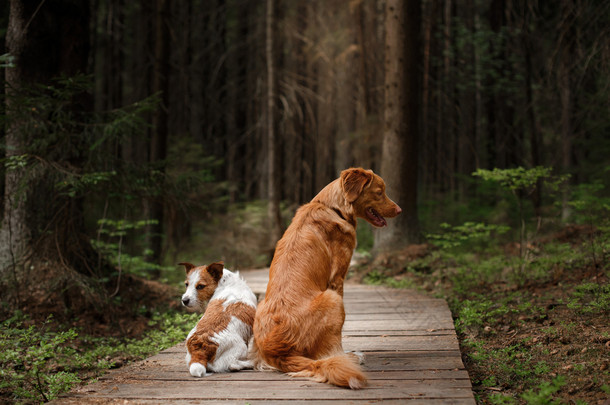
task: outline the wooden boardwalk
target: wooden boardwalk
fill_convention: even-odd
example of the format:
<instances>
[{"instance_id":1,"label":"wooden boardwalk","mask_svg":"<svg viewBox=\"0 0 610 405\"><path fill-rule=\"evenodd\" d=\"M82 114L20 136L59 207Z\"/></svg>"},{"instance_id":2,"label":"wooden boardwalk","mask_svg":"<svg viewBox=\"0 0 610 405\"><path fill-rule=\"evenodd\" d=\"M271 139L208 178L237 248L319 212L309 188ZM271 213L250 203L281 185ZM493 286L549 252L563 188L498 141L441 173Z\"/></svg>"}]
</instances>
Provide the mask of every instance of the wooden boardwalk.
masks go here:
<instances>
[{"instance_id":1,"label":"wooden boardwalk","mask_svg":"<svg viewBox=\"0 0 610 405\"><path fill-rule=\"evenodd\" d=\"M409 290L398 290L352 284L345 284L345 304L347 316L343 332L344 349L365 352L365 367L370 382L366 389L355 391L335 387L301 378L293 378L278 372L241 371L233 373L215 374L199 379L190 376L184 360L185 350L183 343L147 359L108 373L97 382L80 388L58 399L55 403L81 404L86 403L191 404L223 403L242 404L315 404L322 403L343 404L398 403L429 404L475 404L468 374L463 365L450 312L444 300L431 298ZM267 271L241 272L255 292L261 295L265 290Z\"/></svg>"}]
</instances>

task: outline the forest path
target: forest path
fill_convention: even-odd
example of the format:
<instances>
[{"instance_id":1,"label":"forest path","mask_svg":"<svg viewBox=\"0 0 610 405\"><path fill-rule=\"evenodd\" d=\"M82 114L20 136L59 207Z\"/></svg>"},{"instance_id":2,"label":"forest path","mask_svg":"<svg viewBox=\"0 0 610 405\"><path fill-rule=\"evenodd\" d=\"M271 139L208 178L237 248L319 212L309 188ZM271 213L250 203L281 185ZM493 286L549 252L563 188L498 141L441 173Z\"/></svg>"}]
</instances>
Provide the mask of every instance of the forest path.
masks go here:
<instances>
[{"instance_id":1,"label":"forest path","mask_svg":"<svg viewBox=\"0 0 610 405\"><path fill-rule=\"evenodd\" d=\"M278 372L259 372L250 370L223 374L213 374L201 379L191 377L186 367L184 343L177 345L147 359L107 373L98 382L90 384L57 399L54 403L80 404L84 403L193 404L201 403L268 404L290 403L295 404L309 404L328 403L338 404L401 403L411 399L418 404L475 404L468 374L463 365L450 311L445 300L432 298L410 290L400 290L346 283L345 290L346 321L343 330L344 350L362 351L365 355L364 368L369 378L368 388L357 391L339 388L301 378L293 378ZM240 272L258 296L265 293L268 274L268 269Z\"/></svg>"}]
</instances>

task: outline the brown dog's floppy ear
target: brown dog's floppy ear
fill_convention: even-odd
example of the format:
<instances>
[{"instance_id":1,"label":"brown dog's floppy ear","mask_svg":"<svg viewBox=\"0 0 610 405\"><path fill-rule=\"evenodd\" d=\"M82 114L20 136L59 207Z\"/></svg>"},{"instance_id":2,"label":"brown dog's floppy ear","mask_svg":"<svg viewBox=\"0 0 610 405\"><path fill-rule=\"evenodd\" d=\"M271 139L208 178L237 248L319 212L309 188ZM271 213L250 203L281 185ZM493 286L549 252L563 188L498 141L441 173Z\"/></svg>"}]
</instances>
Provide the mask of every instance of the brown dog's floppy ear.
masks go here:
<instances>
[{"instance_id":1,"label":"brown dog's floppy ear","mask_svg":"<svg viewBox=\"0 0 610 405\"><path fill-rule=\"evenodd\" d=\"M223 262L217 262L210 264L207 266L207 270L210 275L217 281L221 279L223 274L224 264Z\"/></svg>"},{"instance_id":2,"label":"brown dog's floppy ear","mask_svg":"<svg viewBox=\"0 0 610 405\"><path fill-rule=\"evenodd\" d=\"M195 267L197 267L192 264L187 262L180 262L182 263L178 263L178 265L182 265L185 266L186 272L187 273Z\"/></svg>"},{"instance_id":3,"label":"brown dog's floppy ear","mask_svg":"<svg viewBox=\"0 0 610 405\"><path fill-rule=\"evenodd\" d=\"M351 204L360 196L365 186L371 182L373 178L372 172L359 168L351 168L341 172L341 183L347 202Z\"/></svg>"}]
</instances>

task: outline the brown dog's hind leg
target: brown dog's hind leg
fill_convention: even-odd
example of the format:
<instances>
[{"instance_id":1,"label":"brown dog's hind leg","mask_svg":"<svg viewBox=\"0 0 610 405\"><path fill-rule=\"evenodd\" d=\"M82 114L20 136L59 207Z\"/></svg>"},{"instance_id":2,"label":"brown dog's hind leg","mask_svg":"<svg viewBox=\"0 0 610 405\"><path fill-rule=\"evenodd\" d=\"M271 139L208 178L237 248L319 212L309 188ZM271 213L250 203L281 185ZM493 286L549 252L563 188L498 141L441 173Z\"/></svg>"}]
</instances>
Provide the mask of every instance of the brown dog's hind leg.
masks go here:
<instances>
[{"instance_id":1,"label":"brown dog's hind leg","mask_svg":"<svg viewBox=\"0 0 610 405\"><path fill-rule=\"evenodd\" d=\"M308 328L303 328L304 336L304 342L307 342L307 347L303 347L303 352L308 357L315 359L325 357L339 353L343 353L341 338L342 329L345 318L345 314L343 304L343 299L340 294L336 291L329 289L319 294L310 304L308 311L310 315Z\"/></svg>"}]
</instances>

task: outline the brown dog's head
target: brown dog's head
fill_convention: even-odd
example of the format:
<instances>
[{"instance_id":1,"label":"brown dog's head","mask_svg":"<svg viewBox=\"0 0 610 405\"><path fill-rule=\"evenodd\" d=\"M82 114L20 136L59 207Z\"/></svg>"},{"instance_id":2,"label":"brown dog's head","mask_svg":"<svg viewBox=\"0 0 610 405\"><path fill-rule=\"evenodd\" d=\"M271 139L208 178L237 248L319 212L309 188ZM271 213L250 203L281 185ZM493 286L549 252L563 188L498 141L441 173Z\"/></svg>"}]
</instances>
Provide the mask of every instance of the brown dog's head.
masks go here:
<instances>
[{"instance_id":1,"label":"brown dog's head","mask_svg":"<svg viewBox=\"0 0 610 405\"><path fill-rule=\"evenodd\" d=\"M387 225L385 217L393 218L402 212L401 208L388 197L385 192L385 183L382 178L371 171L360 168L351 168L341 172L340 180L344 195L347 202L352 205L356 216L363 218L376 227L382 227Z\"/></svg>"},{"instance_id":2,"label":"brown dog's head","mask_svg":"<svg viewBox=\"0 0 610 405\"><path fill-rule=\"evenodd\" d=\"M209 301L217 287L219 282L223 275L224 266L222 262L218 262L203 266L195 266L190 263L179 263L179 265L184 265L186 270L186 279L185 283L186 291L182 297L182 304L189 309L199 310L203 310L205 304Z\"/></svg>"}]
</instances>

